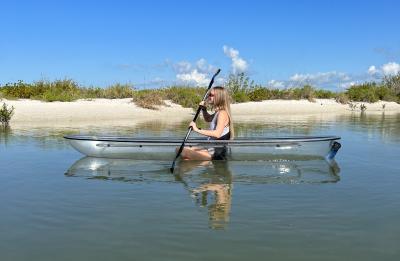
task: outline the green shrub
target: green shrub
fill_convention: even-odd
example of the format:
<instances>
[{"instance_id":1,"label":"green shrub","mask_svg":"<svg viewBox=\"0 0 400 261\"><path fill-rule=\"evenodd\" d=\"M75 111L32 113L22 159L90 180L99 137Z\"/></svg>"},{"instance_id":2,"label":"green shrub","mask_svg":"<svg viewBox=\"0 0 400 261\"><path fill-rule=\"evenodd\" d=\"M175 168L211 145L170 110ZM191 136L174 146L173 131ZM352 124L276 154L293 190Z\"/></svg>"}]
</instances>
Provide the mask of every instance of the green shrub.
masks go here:
<instances>
[{"instance_id":1,"label":"green shrub","mask_svg":"<svg viewBox=\"0 0 400 261\"><path fill-rule=\"evenodd\" d=\"M335 101L342 104L347 104L351 101L350 100L346 93L338 93L335 98Z\"/></svg>"},{"instance_id":2,"label":"green shrub","mask_svg":"<svg viewBox=\"0 0 400 261\"><path fill-rule=\"evenodd\" d=\"M396 95L394 90L388 87L383 85L376 88L375 93L379 100L389 101L393 101L397 102L398 101L398 97Z\"/></svg>"},{"instance_id":3,"label":"green shrub","mask_svg":"<svg viewBox=\"0 0 400 261\"><path fill-rule=\"evenodd\" d=\"M207 89L202 87L198 88L186 87L173 86L163 90L164 96L163 95L164 98L172 101L177 104L179 104L184 107L189 108L197 109L200 102L204 96L205 93Z\"/></svg>"},{"instance_id":4,"label":"green shrub","mask_svg":"<svg viewBox=\"0 0 400 261\"><path fill-rule=\"evenodd\" d=\"M383 80L383 84L391 90L394 94L394 95L398 96L399 99L400 97L400 72L396 74L398 75L389 76L385 76Z\"/></svg>"},{"instance_id":5,"label":"green shrub","mask_svg":"<svg viewBox=\"0 0 400 261\"><path fill-rule=\"evenodd\" d=\"M255 88L248 92L248 98L252 101L261 101L270 99L271 95L270 90L266 88L258 87Z\"/></svg>"},{"instance_id":6,"label":"green shrub","mask_svg":"<svg viewBox=\"0 0 400 261\"><path fill-rule=\"evenodd\" d=\"M288 89L282 90L281 94L280 94L282 98L283 99L287 100L294 99L299 99L299 98L296 94L294 90L294 88L290 88Z\"/></svg>"},{"instance_id":7,"label":"green shrub","mask_svg":"<svg viewBox=\"0 0 400 261\"><path fill-rule=\"evenodd\" d=\"M352 86L346 91L346 93L350 100L354 101L365 102L376 102L380 99L379 98L376 92L377 88L376 83L364 83L364 84Z\"/></svg>"},{"instance_id":8,"label":"green shrub","mask_svg":"<svg viewBox=\"0 0 400 261\"><path fill-rule=\"evenodd\" d=\"M291 90L291 97L289 98L300 99L306 99L310 101L311 102L315 102L315 92L314 88L309 85L306 85L301 88L295 88Z\"/></svg>"},{"instance_id":9,"label":"green shrub","mask_svg":"<svg viewBox=\"0 0 400 261\"><path fill-rule=\"evenodd\" d=\"M242 90L236 92L232 94L231 93L232 101L232 102L237 103L246 102L250 101L250 99L246 92Z\"/></svg>"},{"instance_id":10,"label":"green shrub","mask_svg":"<svg viewBox=\"0 0 400 261\"><path fill-rule=\"evenodd\" d=\"M206 91L205 87L197 88L185 86L173 86L166 88L136 91L132 85L128 84L121 84L117 83L106 88L92 87L81 87L74 81L70 79L56 80L52 82L43 80L29 84L21 81L0 86L0 97L11 99L25 98L26 99L36 99L46 101L72 101L83 98L87 99L102 98L114 99L119 98L133 98L139 106L148 107L152 107L164 104L163 100L169 99L173 102L183 106L196 109L203 96ZM378 84L374 82L361 84L351 87L343 93L336 93L326 90L320 89L316 89L309 85L298 88L279 89L267 88L256 84L244 73L230 75L225 85L229 91L232 98L232 102L260 101L274 99L307 99L314 102L316 98L322 98L326 99L333 98L338 102L343 103L348 103L349 101L368 102L375 102L379 100L392 101L400 102L400 74L393 76L386 76L382 82Z\"/></svg>"},{"instance_id":11,"label":"green shrub","mask_svg":"<svg viewBox=\"0 0 400 261\"><path fill-rule=\"evenodd\" d=\"M37 92L38 93L36 97L41 100L49 102L57 101L61 101L66 102L73 101L80 98L81 91L77 83L70 79L66 79L62 80L57 80L53 82L44 81L40 81L35 83L35 87Z\"/></svg>"},{"instance_id":12,"label":"green shrub","mask_svg":"<svg viewBox=\"0 0 400 261\"><path fill-rule=\"evenodd\" d=\"M274 89L270 89L269 91L270 95L270 99L283 99L283 95L285 91L286 90Z\"/></svg>"},{"instance_id":13,"label":"green shrub","mask_svg":"<svg viewBox=\"0 0 400 261\"><path fill-rule=\"evenodd\" d=\"M101 98L105 98L105 91L103 88L95 87L88 87L90 88L86 88L81 91L81 98L88 99Z\"/></svg>"},{"instance_id":14,"label":"green shrub","mask_svg":"<svg viewBox=\"0 0 400 261\"><path fill-rule=\"evenodd\" d=\"M236 74L231 74L228 79L226 83L226 87L230 93L233 101L231 102L246 102L251 100L248 94L253 89L258 87L259 86L255 86L254 81L251 81L249 77L243 72L242 73Z\"/></svg>"},{"instance_id":15,"label":"green shrub","mask_svg":"<svg viewBox=\"0 0 400 261\"><path fill-rule=\"evenodd\" d=\"M142 91L137 91L133 93L133 102L138 106L143 108L152 109L154 110L158 108L155 106L165 105L165 103L163 99L163 95L161 91L155 90L140 90Z\"/></svg>"},{"instance_id":16,"label":"green shrub","mask_svg":"<svg viewBox=\"0 0 400 261\"><path fill-rule=\"evenodd\" d=\"M6 126L8 126L9 122L11 119L14 113L14 107L8 108L9 107L5 104L7 103L3 103L3 105L1 109L0 110L0 121L3 127Z\"/></svg>"},{"instance_id":17,"label":"green shrub","mask_svg":"<svg viewBox=\"0 0 400 261\"><path fill-rule=\"evenodd\" d=\"M111 99L120 98L132 98L134 90L132 85L126 84L117 84L104 88L85 88L81 87L74 81L70 79L65 79L63 80L56 80L52 82L43 80L38 81L31 84L27 84L21 81L11 84L7 84L0 88L0 92L4 98L17 98L36 99L46 101L73 101L82 98L107 98Z\"/></svg>"},{"instance_id":18,"label":"green shrub","mask_svg":"<svg viewBox=\"0 0 400 261\"><path fill-rule=\"evenodd\" d=\"M336 97L336 94L334 92L327 90L320 89L318 90L314 90L315 97L321 99L331 99Z\"/></svg>"},{"instance_id":19,"label":"green shrub","mask_svg":"<svg viewBox=\"0 0 400 261\"><path fill-rule=\"evenodd\" d=\"M1 87L1 92L3 97L6 98L13 99L17 98L28 99L35 94L34 93L31 85L24 82L20 80L16 83L7 83L5 86Z\"/></svg>"},{"instance_id":20,"label":"green shrub","mask_svg":"<svg viewBox=\"0 0 400 261\"><path fill-rule=\"evenodd\" d=\"M126 84L120 84L118 83L113 85L108 87L109 88L103 89L103 94L104 98L114 99L123 98L132 98L134 94L134 90L132 85Z\"/></svg>"},{"instance_id":21,"label":"green shrub","mask_svg":"<svg viewBox=\"0 0 400 261\"><path fill-rule=\"evenodd\" d=\"M231 93L233 94L240 91L246 91L250 89L252 84L255 82L251 81L250 81L249 77L243 72L242 73L236 74L230 74L227 83L226 81L226 86Z\"/></svg>"}]
</instances>

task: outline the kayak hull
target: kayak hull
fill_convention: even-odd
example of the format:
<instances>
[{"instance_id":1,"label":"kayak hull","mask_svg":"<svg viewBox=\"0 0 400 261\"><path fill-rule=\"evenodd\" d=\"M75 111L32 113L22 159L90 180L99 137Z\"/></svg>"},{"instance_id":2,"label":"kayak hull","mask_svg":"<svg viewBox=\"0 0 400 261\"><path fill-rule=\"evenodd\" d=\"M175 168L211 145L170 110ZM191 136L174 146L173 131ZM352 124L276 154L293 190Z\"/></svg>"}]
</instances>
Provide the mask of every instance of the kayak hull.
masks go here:
<instances>
[{"instance_id":1,"label":"kayak hull","mask_svg":"<svg viewBox=\"0 0 400 261\"><path fill-rule=\"evenodd\" d=\"M225 146L228 160L260 160L283 159L292 159L333 158L340 147L338 141L341 137L333 136L325 136L309 137L290 137L270 138L256 139L240 138L228 141L197 139L188 139L184 147L220 148ZM150 139L122 137L104 137L77 135L73 135L63 137L68 140L72 147L86 156L106 158L122 159L155 160L170 160L174 158L176 154L176 149L181 146L182 140L167 138Z\"/></svg>"}]
</instances>

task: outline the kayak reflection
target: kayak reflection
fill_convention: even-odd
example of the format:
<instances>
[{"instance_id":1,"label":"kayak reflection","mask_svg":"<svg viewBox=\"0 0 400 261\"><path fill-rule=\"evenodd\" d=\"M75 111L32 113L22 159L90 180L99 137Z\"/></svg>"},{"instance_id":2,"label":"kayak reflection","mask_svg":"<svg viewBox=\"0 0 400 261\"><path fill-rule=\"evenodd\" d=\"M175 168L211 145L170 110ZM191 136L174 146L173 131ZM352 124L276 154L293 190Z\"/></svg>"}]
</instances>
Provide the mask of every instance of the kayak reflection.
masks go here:
<instances>
[{"instance_id":1,"label":"kayak reflection","mask_svg":"<svg viewBox=\"0 0 400 261\"><path fill-rule=\"evenodd\" d=\"M262 184L275 184L328 183L334 183L340 180L340 169L335 160L330 161L315 159L314 160L276 161L179 161L177 166L175 175L170 174L169 169L170 165L170 161L115 159L88 157L83 157L74 163L65 173L66 176L82 177L90 179L116 180L130 182L140 182L144 181L155 182L175 182L184 180L203 184L205 179L213 183L219 182L219 179L228 180L229 183Z\"/></svg>"},{"instance_id":2,"label":"kayak reflection","mask_svg":"<svg viewBox=\"0 0 400 261\"><path fill-rule=\"evenodd\" d=\"M141 182L179 182L183 185L197 206L208 211L209 225L211 229L224 229L229 222L232 200L233 185L250 184L311 184L334 183L340 180L338 164L334 161L319 160L289 161L208 161L204 162L194 161L179 161L173 176L169 171L170 161L133 160L125 159L115 159L84 157L73 164L64 175L71 177L80 177L99 180L113 180L132 183Z\"/></svg>"}]
</instances>

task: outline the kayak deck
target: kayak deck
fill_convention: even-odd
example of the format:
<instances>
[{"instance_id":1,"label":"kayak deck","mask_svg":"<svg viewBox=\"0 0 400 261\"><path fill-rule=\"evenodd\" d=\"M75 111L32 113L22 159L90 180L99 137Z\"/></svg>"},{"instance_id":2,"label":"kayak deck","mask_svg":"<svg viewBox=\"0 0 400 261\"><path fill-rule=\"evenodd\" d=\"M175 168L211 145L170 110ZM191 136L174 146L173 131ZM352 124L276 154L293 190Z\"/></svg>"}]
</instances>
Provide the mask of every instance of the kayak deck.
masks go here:
<instances>
[{"instance_id":1,"label":"kayak deck","mask_svg":"<svg viewBox=\"0 0 400 261\"><path fill-rule=\"evenodd\" d=\"M326 157L333 158L338 150L337 145L340 137L336 136L296 136L294 137L254 138L239 138L232 140L210 140L198 138L193 138L186 141L185 146L190 147L202 147L207 148L226 147L228 152L228 159L233 160L265 160L277 158L301 158L308 157L317 158ZM95 157L115 158L146 159L170 160L174 158L176 154L175 149L181 145L184 140L175 138L149 138L104 136L70 135L65 137L75 149L85 155Z\"/></svg>"}]
</instances>

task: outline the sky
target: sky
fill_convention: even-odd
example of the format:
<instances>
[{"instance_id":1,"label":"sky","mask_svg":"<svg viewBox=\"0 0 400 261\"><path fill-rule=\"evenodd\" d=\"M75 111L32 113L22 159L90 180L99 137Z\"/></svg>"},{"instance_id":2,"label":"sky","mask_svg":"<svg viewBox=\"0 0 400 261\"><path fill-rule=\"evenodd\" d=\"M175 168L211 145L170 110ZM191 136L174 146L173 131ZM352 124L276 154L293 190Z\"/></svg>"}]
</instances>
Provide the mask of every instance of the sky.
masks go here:
<instances>
[{"instance_id":1,"label":"sky","mask_svg":"<svg viewBox=\"0 0 400 261\"><path fill-rule=\"evenodd\" d=\"M400 73L400 1L327 1L284 1L172 1L100 1L39 1L12 1L0 0L0 84L19 81L30 82L41 80L72 79L84 86L95 86L104 87L117 83L128 83L139 89L167 86L177 84L188 84L194 86L206 86L217 67L222 70L217 82L222 85L228 78L229 74L243 72L258 84L278 88L284 88L306 84L336 91L364 81L380 81L383 76Z\"/></svg>"}]
</instances>

